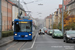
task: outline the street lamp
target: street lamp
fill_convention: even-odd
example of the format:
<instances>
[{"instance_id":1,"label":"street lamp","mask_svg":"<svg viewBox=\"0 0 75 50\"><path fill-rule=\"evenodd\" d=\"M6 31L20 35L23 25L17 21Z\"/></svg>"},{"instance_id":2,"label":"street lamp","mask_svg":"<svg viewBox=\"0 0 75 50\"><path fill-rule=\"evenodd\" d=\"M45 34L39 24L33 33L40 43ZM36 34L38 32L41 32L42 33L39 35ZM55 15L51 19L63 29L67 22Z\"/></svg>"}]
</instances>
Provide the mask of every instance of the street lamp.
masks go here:
<instances>
[{"instance_id":1,"label":"street lamp","mask_svg":"<svg viewBox=\"0 0 75 50\"><path fill-rule=\"evenodd\" d=\"M64 35L64 24L63 19L64 21L63 17L64 19L63 14L63 12L64 0L62 0L62 32Z\"/></svg>"}]
</instances>

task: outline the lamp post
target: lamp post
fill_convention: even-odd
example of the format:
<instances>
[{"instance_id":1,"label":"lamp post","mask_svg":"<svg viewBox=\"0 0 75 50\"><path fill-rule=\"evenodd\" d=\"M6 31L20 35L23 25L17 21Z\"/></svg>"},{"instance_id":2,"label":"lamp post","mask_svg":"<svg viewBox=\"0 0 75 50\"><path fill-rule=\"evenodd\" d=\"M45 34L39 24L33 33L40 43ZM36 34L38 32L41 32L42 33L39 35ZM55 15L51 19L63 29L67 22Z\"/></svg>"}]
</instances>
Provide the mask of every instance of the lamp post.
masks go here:
<instances>
[{"instance_id":1,"label":"lamp post","mask_svg":"<svg viewBox=\"0 0 75 50\"><path fill-rule=\"evenodd\" d=\"M63 17L64 19L63 14L63 12L64 0L62 0L62 33L64 33L64 24L63 19L64 21Z\"/></svg>"},{"instance_id":2,"label":"lamp post","mask_svg":"<svg viewBox=\"0 0 75 50\"><path fill-rule=\"evenodd\" d=\"M0 1L0 40L2 36L2 18L1 7L1 0Z\"/></svg>"}]
</instances>

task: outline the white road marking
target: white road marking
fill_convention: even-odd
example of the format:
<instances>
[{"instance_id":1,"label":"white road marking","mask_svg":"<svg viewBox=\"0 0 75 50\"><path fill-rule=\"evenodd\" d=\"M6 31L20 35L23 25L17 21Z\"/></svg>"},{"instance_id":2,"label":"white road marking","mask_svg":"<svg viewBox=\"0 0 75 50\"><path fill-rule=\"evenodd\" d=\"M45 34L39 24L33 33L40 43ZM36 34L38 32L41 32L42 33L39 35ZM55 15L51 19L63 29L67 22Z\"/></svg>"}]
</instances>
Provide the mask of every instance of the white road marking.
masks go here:
<instances>
[{"instance_id":1,"label":"white road marking","mask_svg":"<svg viewBox=\"0 0 75 50\"><path fill-rule=\"evenodd\" d=\"M37 37L38 33L37 33L35 37L34 41L31 47L26 49L22 49L24 50L28 50L33 48Z\"/></svg>"}]
</instances>

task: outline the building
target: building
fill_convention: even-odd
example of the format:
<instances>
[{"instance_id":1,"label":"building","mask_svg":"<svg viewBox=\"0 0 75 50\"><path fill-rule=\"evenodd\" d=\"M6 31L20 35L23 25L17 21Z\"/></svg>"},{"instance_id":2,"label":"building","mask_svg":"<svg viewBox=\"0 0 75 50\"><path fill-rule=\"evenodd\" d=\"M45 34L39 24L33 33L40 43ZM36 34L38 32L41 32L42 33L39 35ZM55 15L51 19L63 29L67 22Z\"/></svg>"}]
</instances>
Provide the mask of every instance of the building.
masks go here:
<instances>
[{"instance_id":1,"label":"building","mask_svg":"<svg viewBox=\"0 0 75 50\"><path fill-rule=\"evenodd\" d=\"M48 15L45 19L45 24L46 28L49 28L49 25L51 29L52 27L52 17L51 13L49 17Z\"/></svg>"},{"instance_id":2,"label":"building","mask_svg":"<svg viewBox=\"0 0 75 50\"><path fill-rule=\"evenodd\" d=\"M19 2L20 6L18 6L18 1L16 0L11 0L9 1L14 3L12 7L12 17L13 15L12 21L15 21L13 20L18 18L18 15L19 11L17 10L20 10L20 14L22 11L22 16L25 16L25 11L22 5L21 5Z\"/></svg>"},{"instance_id":3,"label":"building","mask_svg":"<svg viewBox=\"0 0 75 50\"><path fill-rule=\"evenodd\" d=\"M37 26L37 24L36 19L31 16L30 15L30 19L34 20L33 21L33 25Z\"/></svg>"},{"instance_id":4,"label":"building","mask_svg":"<svg viewBox=\"0 0 75 50\"><path fill-rule=\"evenodd\" d=\"M15 21L13 20L18 18L18 12L19 14L18 9L19 7L17 5L13 5L12 8L12 17L13 15L12 21ZM22 16L25 16L25 12L24 9L20 8L20 12L22 12Z\"/></svg>"},{"instance_id":5,"label":"building","mask_svg":"<svg viewBox=\"0 0 75 50\"><path fill-rule=\"evenodd\" d=\"M1 0L2 3L1 3L1 5L2 6L1 9L2 9L2 31L12 30L12 21L17 18L17 15L18 15L18 8L20 8L20 11L22 11L22 16L25 16L26 15L24 9L22 8L23 6L20 4L21 6L20 7L19 6L17 6L17 4L13 2L12 2L13 0L11 1L10 0ZM17 3L19 3L17 2ZM17 0L16 0L17 1ZM20 8L21 7L21 8Z\"/></svg>"},{"instance_id":6,"label":"building","mask_svg":"<svg viewBox=\"0 0 75 50\"><path fill-rule=\"evenodd\" d=\"M5 31L13 29L12 28L12 4L14 3L10 2L7 2L10 0L6 1L8 0L2 0L2 31Z\"/></svg>"},{"instance_id":7,"label":"building","mask_svg":"<svg viewBox=\"0 0 75 50\"><path fill-rule=\"evenodd\" d=\"M67 9L66 5L70 3L69 2L72 0L64 0L64 7L63 7L65 11Z\"/></svg>"},{"instance_id":8,"label":"building","mask_svg":"<svg viewBox=\"0 0 75 50\"><path fill-rule=\"evenodd\" d=\"M54 24L58 25L59 22L58 21L59 17L58 19L58 10L54 12Z\"/></svg>"},{"instance_id":9,"label":"building","mask_svg":"<svg viewBox=\"0 0 75 50\"><path fill-rule=\"evenodd\" d=\"M75 0L71 0L66 6L67 6L67 11L70 12L70 15L75 15Z\"/></svg>"},{"instance_id":10,"label":"building","mask_svg":"<svg viewBox=\"0 0 75 50\"><path fill-rule=\"evenodd\" d=\"M62 5L60 3L58 10L58 23L62 22L61 21L61 17L62 9Z\"/></svg>"},{"instance_id":11,"label":"building","mask_svg":"<svg viewBox=\"0 0 75 50\"><path fill-rule=\"evenodd\" d=\"M62 21L61 20L62 16L61 17L62 11L62 4L59 4L58 13L58 23ZM69 2L72 0L64 0L64 7L63 8L65 12L67 9L66 5L70 3Z\"/></svg>"}]
</instances>

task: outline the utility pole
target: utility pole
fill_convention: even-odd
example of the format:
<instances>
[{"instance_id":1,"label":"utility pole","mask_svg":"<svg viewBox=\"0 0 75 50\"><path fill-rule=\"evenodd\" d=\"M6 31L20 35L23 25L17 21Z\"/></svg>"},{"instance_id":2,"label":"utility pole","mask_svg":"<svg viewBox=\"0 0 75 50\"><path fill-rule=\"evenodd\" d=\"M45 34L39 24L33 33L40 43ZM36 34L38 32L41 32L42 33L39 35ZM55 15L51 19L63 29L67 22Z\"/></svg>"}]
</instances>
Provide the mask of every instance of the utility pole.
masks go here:
<instances>
[{"instance_id":1,"label":"utility pole","mask_svg":"<svg viewBox=\"0 0 75 50\"><path fill-rule=\"evenodd\" d=\"M0 1L0 40L2 37L2 18L1 7L1 0Z\"/></svg>"},{"instance_id":2,"label":"utility pole","mask_svg":"<svg viewBox=\"0 0 75 50\"><path fill-rule=\"evenodd\" d=\"M63 26L64 24L63 19L64 21L63 17L64 19L63 12L64 0L62 0L62 32L64 35L64 26Z\"/></svg>"}]
</instances>

